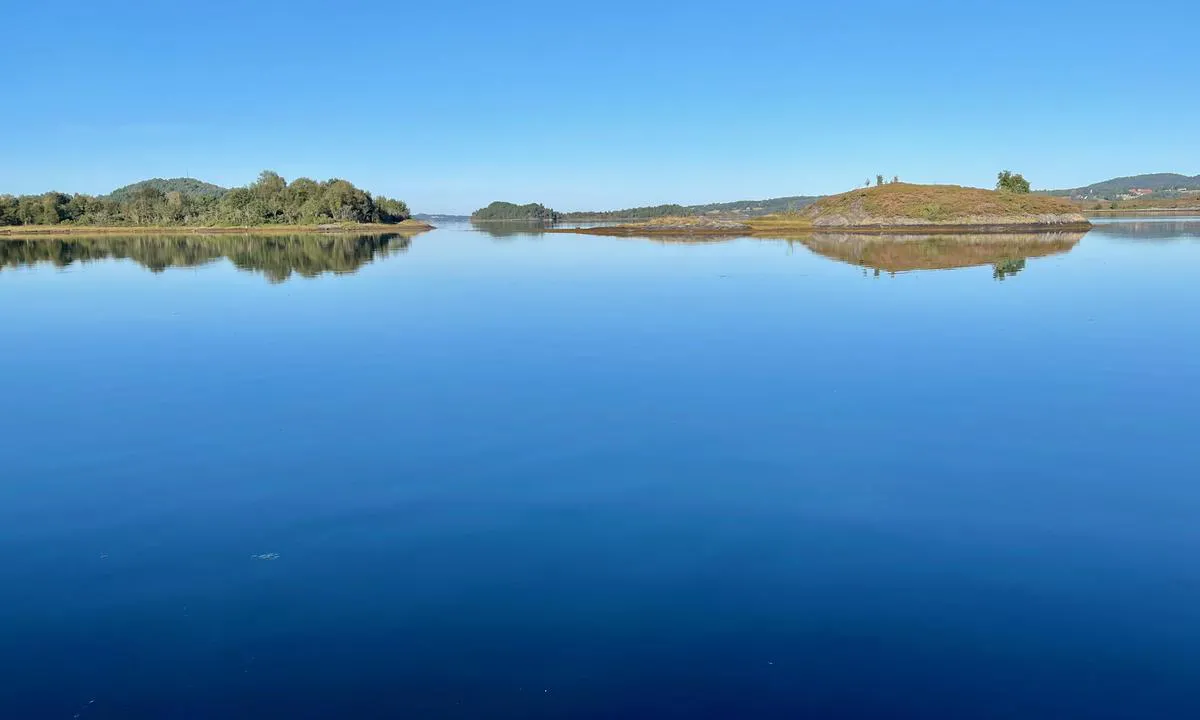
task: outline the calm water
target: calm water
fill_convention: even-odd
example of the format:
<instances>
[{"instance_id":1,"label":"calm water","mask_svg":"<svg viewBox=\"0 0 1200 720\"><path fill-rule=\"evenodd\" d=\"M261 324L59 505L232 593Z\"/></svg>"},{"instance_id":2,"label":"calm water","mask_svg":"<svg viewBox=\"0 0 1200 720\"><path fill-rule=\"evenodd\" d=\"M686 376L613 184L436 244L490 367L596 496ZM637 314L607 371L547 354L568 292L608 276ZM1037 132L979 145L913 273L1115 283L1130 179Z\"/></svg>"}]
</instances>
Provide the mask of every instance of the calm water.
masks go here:
<instances>
[{"instance_id":1,"label":"calm water","mask_svg":"<svg viewBox=\"0 0 1200 720\"><path fill-rule=\"evenodd\" d=\"M7 380L0 413L0 717L17 719L818 717L823 718L1193 718L1200 708L1200 221L1107 222L1085 237L873 243L854 238L689 243L444 229L413 238L290 238L271 241L121 238L41 245L0 240L0 371Z\"/></svg>"}]
</instances>

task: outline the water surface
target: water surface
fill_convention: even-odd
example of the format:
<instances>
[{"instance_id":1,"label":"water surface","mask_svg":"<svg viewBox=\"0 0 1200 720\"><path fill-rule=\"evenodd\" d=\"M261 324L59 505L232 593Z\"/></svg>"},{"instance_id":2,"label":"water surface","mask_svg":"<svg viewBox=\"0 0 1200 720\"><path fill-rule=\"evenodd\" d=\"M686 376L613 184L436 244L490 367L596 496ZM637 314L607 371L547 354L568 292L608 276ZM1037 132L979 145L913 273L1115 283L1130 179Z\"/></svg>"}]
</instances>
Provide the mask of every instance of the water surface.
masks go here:
<instances>
[{"instance_id":1,"label":"water surface","mask_svg":"<svg viewBox=\"0 0 1200 720\"><path fill-rule=\"evenodd\" d=\"M1200 716L1200 488L1195 479L1200 377L1198 222L1105 222L1087 235L1050 244L924 241L897 250L837 237L692 243L517 232L499 239L457 224L407 240L294 238L267 243L136 238L0 241L0 371L8 381L0 417L0 715L16 718L496 717L1179 718Z\"/></svg>"}]
</instances>

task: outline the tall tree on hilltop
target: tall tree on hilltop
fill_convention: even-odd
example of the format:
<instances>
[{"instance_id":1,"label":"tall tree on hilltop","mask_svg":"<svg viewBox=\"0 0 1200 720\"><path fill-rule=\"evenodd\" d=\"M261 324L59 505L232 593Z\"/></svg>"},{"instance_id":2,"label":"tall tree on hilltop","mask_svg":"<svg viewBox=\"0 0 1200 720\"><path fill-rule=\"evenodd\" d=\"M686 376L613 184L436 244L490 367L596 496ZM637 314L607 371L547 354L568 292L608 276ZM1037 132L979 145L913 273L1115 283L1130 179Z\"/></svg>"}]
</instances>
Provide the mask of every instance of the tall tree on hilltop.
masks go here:
<instances>
[{"instance_id":1,"label":"tall tree on hilltop","mask_svg":"<svg viewBox=\"0 0 1200 720\"><path fill-rule=\"evenodd\" d=\"M998 179L996 185L996 190L1017 193L1029 193L1031 190L1030 184L1021 174L1012 172L1007 169L998 173Z\"/></svg>"}]
</instances>

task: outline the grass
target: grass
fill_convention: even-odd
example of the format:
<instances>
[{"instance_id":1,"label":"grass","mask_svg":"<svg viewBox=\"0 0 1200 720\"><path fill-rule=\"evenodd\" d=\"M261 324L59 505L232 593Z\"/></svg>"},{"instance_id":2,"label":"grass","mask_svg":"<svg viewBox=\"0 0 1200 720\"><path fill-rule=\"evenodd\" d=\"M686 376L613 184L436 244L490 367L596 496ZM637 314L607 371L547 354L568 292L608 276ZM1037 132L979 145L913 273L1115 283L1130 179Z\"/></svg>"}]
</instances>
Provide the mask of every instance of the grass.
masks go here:
<instances>
[{"instance_id":1,"label":"grass","mask_svg":"<svg viewBox=\"0 0 1200 720\"><path fill-rule=\"evenodd\" d=\"M547 228L544 232L582 234L624 237L695 237L699 236L720 237L766 236L779 237L809 233L812 229L812 222L799 212L769 216L735 219L706 216L661 217L642 222L584 228L570 227Z\"/></svg>"},{"instance_id":2,"label":"grass","mask_svg":"<svg viewBox=\"0 0 1200 720\"><path fill-rule=\"evenodd\" d=\"M1039 216L1070 216L1079 214L1079 208L1066 200L1050 196L1005 192L950 185L921 185L905 183L894 183L870 188L859 189L821 199L805 211L817 225L899 225L920 223L978 225L1009 223L1038 223ZM1080 216L1077 222L1086 222Z\"/></svg>"}]
</instances>

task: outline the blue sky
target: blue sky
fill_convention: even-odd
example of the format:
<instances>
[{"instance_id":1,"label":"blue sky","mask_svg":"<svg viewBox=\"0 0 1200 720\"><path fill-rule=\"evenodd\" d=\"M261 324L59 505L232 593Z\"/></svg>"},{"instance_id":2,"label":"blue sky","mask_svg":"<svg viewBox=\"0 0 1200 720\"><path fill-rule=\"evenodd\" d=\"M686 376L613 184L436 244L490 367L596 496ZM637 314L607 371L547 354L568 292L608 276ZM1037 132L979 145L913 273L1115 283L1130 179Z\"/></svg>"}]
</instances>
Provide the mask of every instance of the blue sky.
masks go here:
<instances>
[{"instance_id":1,"label":"blue sky","mask_svg":"<svg viewBox=\"0 0 1200 720\"><path fill-rule=\"evenodd\" d=\"M344 177L369 190L403 198L418 212L469 211L494 199L542 203L565 210L676 202L689 203L843 191L879 173L912 181L988 185L1003 167L1021 171L1038 187L1071 187L1118 175L1162 171L1200 173L1200 78L1200 2L1167 0L1148 5L1125 2L986 2L730 3L726 2L480 3L285 2L113 3L58 0L52 3L12 3L4 10L0 62L7 90L0 111L0 192L103 192L137 179L188 175L227 185L246 184L266 167L291 177Z\"/></svg>"}]
</instances>

